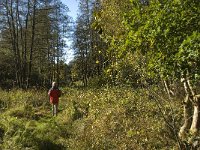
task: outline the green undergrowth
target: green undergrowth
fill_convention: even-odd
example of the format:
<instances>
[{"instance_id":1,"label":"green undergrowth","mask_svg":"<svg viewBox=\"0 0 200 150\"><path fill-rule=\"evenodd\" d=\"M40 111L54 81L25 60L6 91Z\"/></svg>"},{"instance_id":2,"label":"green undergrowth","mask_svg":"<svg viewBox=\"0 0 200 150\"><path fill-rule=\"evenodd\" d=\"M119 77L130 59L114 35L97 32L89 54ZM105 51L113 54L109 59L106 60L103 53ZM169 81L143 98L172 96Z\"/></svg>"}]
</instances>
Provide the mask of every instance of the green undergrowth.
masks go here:
<instances>
[{"instance_id":1,"label":"green undergrowth","mask_svg":"<svg viewBox=\"0 0 200 150\"><path fill-rule=\"evenodd\" d=\"M162 92L155 88L149 89L136 89L116 87L114 88L86 89L65 88L61 90L63 93L60 99L59 110L58 116L55 117L51 116L51 107L49 103L46 91L41 92L32 90L28 91L15 90L11 91L0 91L0 149L26 149L41 150L45 149L58 150L66 149L73 150L77 150L116 149L135 149L139 150L148 149L173 149L177 147L177 140L176 136L178 128L180 125L181 110L180 109L180 100L174 99L168 99Z\"/></svg>"}]
</instances>

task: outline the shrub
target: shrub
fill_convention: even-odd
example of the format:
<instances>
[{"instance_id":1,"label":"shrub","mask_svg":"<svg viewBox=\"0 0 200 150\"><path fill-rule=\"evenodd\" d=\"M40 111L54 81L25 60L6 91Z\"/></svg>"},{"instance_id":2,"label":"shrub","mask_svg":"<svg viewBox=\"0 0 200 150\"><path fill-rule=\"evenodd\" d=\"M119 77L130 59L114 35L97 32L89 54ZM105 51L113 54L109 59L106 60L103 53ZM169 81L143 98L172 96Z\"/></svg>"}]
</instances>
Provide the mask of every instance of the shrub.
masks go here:
<instances>
[{"instance_id":1,"label":"shrub","mask_svg":"<svg viewBox=\"0 0 200 150\"><path fill-rule=\"evenodd\" d=\"M75 149L79 150L86 149L166 149L172 149L176 148L177 138L177 127L180 126L180 103L176 99L170 100L163 93L163 91L158 88L153 87L148 89L140 89L134 90L131 88L124 87L103 88L97 89L62 88L63 95L60 97L59 112L57 117L52 117L50 112L51 108L46 95L46 91L41 92L33 91L21 91L19 90L6 92L1 90L0 94L2 95L1 99L6 105L5 109L1 109L0 120L0 149L27 149L47 149L51 147L53 149Z\"/></svg>"}]
</instances>

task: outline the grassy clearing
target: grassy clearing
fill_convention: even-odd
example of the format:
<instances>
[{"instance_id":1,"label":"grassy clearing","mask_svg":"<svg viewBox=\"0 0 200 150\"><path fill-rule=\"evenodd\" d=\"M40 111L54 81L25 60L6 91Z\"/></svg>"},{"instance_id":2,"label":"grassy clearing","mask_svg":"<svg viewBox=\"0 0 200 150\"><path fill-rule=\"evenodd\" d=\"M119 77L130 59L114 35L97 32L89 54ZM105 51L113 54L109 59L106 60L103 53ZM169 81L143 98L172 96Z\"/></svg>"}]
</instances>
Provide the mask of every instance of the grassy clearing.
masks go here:
<instances>
[{"instance_id":1,"label":"grassy clearing","mask_svg":"<svg viewBox=\"0 0 200 150\"><path fill-rule=\"evenodd\" d=\"M90 89L80 89L64 88L62 97L60 98L59 113L57 117L51 117L51 107L48 101L47 92L29 91L0 91L1 96L0 101L0 149L33 149L37 150L50 148L53 149L67 149L71 150L96 149L169 149L175 148L177 142L175 137L177 128L180 124L180 105L178 100L169 100L164 96L162 92L151 95L149 94L150 90L135 90L128 88L112 88ZM159 107L163 109L161 114Z\"/></svg>"}]
</instances>

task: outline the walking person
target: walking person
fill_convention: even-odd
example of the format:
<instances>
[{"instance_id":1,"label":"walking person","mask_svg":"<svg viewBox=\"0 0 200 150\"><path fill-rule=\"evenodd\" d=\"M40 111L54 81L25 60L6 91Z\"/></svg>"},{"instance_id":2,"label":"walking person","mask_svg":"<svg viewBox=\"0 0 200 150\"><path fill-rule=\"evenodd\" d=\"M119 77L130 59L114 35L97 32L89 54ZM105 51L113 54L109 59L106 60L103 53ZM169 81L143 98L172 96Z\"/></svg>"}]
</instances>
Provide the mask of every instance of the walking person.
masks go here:
<instances>
[{"instance_id":1,"label":"walking person","mask_svg":"<svg viewBox=\"0 0 200 150\"><path fill-rule=\"evenodd\" d=\"M56 82L54 82L52 83L52 87L49 91L48 94L50 98L50 102L52 105L52 115L55 116L53 115L57 116L58 110L59 97L61 96L61 90L59 90L59 89Z\"/></svg>"}]
</instances>

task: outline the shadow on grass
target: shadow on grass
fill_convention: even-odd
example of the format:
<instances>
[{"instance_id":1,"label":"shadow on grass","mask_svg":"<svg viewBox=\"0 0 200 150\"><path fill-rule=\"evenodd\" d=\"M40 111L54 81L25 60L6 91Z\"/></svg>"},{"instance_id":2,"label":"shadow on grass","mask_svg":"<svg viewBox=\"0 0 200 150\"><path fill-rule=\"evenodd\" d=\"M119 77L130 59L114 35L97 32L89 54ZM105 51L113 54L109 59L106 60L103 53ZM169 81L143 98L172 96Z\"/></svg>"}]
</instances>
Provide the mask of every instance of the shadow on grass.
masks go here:
<instances>
[{"instance_id":1,"label":"shadow on grass","mask_svg":"<svg viewBox=\"0 0 200 150\"><path fill-rule=\"evenodd\" d=\"M37 144L40 144L38 146L39 150L66 150L66 147L63 146L59 144L56 144L49 140L43 140L45 141L41 141Z\"/></svg>"},{"instance_id":2,"label":"shadow on grass","mask_svg":"<svg viewBox=\"0 0 200 150\"><path fill-rule=\"evenodd\" d=\"M3 142L4 133L5 133L4 129L0 128L0 144L4 143Z\"/></svg>"}]
</instances>

